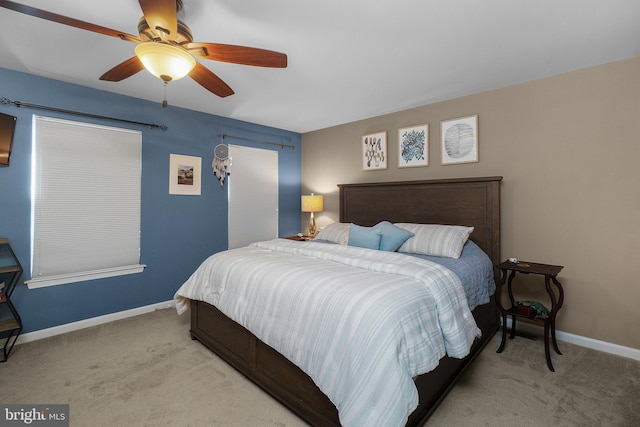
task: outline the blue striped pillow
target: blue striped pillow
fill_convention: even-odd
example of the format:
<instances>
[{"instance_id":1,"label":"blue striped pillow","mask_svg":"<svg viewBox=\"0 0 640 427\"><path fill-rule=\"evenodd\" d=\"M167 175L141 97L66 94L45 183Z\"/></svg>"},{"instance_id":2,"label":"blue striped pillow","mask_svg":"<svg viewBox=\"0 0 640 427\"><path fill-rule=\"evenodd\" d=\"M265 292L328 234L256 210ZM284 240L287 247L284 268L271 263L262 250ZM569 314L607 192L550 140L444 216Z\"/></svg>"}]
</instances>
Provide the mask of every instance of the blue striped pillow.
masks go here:
<instances>
[{"instance_id":1,"label":"blue striped pillow","mask_svg":"<svg viewBox=\"0 0 640 427\"><path fill-rule=\"evenodd\" d=\"M408 239L397 251L402 252L454 258L459 258L462 252L463 248L474 228L472 227L448 225L431 224L394 223L396 226L414 233L414 236Z\"/></svg>"},{"instance_id":2,"label":"blue striped pillow","mask_svg":"<svg viewBox=\"0 0 640 427\"><path fill-rule=\"evenodd\" d=\"M315 239L320 240L325 240L329 241L343 245L347 245L349 236L350 223L331 223L326 226L316 235Z\"/></svg>"}]
</instances>

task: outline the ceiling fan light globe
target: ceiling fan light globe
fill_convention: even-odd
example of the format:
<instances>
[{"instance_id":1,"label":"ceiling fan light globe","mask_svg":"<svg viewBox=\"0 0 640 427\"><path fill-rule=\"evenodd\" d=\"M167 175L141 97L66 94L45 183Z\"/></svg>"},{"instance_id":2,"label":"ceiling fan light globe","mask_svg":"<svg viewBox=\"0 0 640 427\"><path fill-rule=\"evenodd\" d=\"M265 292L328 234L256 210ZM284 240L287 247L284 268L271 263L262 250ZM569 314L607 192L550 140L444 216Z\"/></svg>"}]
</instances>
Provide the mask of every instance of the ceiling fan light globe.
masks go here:
<instances>
[{"instance_id":1,"label":"ceiling fan light globe","mask_svg":"<svg viewBox=\"0 0 640 427\"><path fill-rule=\"evenodd\" d=\"M195 59L185 50L179 47L166 43L150 41L143 43L137 45L135 49L136 56L138 57L146 69L152 74L166 82L180 79L186 76L195 67L196 63Z\"/></svg>"}]
</instances>

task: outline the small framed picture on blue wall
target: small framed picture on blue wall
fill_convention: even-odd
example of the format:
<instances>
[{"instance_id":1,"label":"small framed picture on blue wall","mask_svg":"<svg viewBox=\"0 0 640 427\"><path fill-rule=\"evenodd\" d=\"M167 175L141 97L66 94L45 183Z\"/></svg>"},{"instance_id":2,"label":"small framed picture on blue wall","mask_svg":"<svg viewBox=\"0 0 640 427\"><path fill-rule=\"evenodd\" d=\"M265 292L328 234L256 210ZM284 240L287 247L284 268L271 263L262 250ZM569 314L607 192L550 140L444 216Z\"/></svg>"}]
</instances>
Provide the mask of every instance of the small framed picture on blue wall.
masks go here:
<instances>
[{"instance_id":1,"label":"small framed picture on blue wall","mask_svg":"<svg viewBox=\"0 0 640 427\"><path fill-rule=\"evenodd\" d=\"M173 154L170 154L170 169L169 194L188 195L201 195L201 158L197 157Z\"/></svg>"}]
</instances>

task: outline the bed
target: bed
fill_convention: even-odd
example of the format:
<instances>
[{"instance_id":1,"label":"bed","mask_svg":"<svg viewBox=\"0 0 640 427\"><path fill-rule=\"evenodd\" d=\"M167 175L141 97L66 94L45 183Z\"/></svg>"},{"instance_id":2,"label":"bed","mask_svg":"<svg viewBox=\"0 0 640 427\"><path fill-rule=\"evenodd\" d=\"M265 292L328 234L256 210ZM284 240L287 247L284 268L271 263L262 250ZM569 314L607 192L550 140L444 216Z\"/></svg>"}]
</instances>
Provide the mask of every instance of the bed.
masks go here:
<instances>
[{"instance_id":1,"label":"bed","mask_svg":"<svg viewBox=\"0 0 640 427\"><path fill-rule=\"evenodd\" d=\"M370 227L384 220L394 223L461 225L474 228L469 239L488 256L493 267L500 262L500 177L473 178L339 185L340 209L340 222ZM340 426L340 419L336 407L305 372L287 358L259 339L246 328L234 321L213 305L198 299L191 299L191 336L206 346L311 425L318 426ZM499 324L495 303L492 295L490 300L474 308L472 314L481 335L473 340L466 356L462 358L445 356L437 362L437 367L429 372L414 377L413 381L419 397L417 407L409 416L406 425L414 426L423 424L454 384L456 380L497 331ZM296 245L298 242L287 242L284 246Z\"/></svg>"}]
</instances>

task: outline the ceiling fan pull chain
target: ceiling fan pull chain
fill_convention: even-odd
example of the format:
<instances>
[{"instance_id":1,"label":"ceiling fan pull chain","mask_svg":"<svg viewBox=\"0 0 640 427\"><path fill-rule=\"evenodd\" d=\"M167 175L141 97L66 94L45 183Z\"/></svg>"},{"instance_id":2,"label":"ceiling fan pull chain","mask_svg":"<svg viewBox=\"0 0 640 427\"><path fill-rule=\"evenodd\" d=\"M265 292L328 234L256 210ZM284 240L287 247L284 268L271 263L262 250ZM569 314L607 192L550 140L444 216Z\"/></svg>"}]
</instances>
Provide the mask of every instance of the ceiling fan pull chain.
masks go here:
<instances>
[{"instance_id":1,"label":"ceiling fan pull chain","mask_svg":"<svg viewBox=\"0 0 640 427\"><path fill-rule=\"evenodd\" d=\"M164 81L164 97L162 103L162 107L165 108L166 108L168 104L167 97L167 90L168 82L166 81Z\"/></svg>"}]
</instances>

